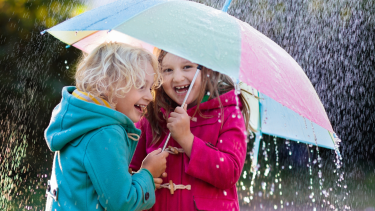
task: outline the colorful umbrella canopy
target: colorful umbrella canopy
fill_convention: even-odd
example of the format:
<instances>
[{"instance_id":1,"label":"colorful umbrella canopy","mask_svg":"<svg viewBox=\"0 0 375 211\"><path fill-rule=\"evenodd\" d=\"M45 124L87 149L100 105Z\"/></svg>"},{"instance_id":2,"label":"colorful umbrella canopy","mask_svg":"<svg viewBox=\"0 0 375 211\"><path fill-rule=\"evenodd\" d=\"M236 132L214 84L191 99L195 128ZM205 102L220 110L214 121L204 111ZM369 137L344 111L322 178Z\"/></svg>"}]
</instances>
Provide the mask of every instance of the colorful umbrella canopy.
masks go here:
<instances>
[{"instance_id":1,"label":"colorful umbrella canopy","mask_svg":"<svg viewBox=\"0 0 375 211\"><path fill-rule=\"evenodd\" d=\"M290 55L274 42L246 23L241 21L226 13L198 3L180 0L120 0L92 10L59 24L47 30L51 34L63 42L88 52L105 41L116 41L137 44L151 50L155 46L199 64L241 80L254 96L249 96L252 111L251 122L252 126L258 130L254 152L257 154L261 135L263 133L328 148L335 149L338 139L333 130L323 106L313 86L302 69Z\"/></svg>"}]
</instances>

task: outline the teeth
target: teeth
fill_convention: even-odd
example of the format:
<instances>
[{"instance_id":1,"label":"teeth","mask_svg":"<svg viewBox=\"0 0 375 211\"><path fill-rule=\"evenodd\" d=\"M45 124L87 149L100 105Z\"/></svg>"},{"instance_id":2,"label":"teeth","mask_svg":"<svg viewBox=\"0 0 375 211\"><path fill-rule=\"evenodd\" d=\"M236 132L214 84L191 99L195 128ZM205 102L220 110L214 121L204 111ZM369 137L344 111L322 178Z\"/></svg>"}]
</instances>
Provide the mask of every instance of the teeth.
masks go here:
<instances>
[{"instance_id":1,"label":"teeth","mask_svg":"<svg viewBox=\"0 0 375 211\"><path fill-rule=\"evenodd\" d=\"M190 87L189 86L189 85L184 86L176 87L174 88L179 89Z\"/></svg>"}]
</instances>

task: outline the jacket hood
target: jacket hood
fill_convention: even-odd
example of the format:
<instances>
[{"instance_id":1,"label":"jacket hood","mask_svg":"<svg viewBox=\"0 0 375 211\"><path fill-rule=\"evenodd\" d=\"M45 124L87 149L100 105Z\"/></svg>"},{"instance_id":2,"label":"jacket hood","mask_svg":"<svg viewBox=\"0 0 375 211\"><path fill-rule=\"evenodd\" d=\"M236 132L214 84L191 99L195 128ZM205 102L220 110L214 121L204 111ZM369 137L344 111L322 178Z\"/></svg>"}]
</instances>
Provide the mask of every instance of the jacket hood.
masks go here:
<instances>
[{"instance_id":1,"label":"jacket hood","mask_svg":"<svg viewBox=\"0 0 375 211\"><path fill-rule=\"evenodd\" d=\"M62 100L53 110L51 119L49 125L45 131L45 138L51 151L58 151L64 147L67 144L89 132L98 128L111 125L121 125L129 133L135 133L140 135L140 130L136 129L133 122L125 115L115 110L99 105L81 100L75 97L71 94L76 88L72 86L68 87L64 87L62 91Z\"/></svg>"}]
</instances>

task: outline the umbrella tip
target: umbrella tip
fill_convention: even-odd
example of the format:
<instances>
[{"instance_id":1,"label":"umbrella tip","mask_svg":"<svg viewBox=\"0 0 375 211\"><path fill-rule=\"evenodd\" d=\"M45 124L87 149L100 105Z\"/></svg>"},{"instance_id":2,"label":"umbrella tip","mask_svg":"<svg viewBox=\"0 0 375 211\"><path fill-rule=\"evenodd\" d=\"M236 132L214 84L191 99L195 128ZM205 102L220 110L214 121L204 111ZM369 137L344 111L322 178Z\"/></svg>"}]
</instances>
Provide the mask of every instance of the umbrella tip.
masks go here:
<instances>
[{"instance_id":1,"label":"umbrella tip","mask_svg":"<svg viewBox=\"0 0 375 211\"><path fill-rule=\"evenodd\" d=\"M223 12L227 12L228 9L230 5L232 0L226 0L226 1L222 9Z\"/></svg>"},{"instance_id":2,"label":"umbrella tip","mask_svg":"<svg viewBox=\"0 0 375 211\"><path fill-rule=\"evenodd\" d=\"M42 35L44 35L46 32L46 30L44 30L39 33Z\"/></svg>"},{"instance_id":3,"label":"umbrella tip","mask_svg":"<svg viewBox=\"0 0 375 211\"><path fill-rule=\"evenodd\" d=\"M65 47L66 49L71 47L72 46L68 45Z\"/></svg>"}]
</instances>

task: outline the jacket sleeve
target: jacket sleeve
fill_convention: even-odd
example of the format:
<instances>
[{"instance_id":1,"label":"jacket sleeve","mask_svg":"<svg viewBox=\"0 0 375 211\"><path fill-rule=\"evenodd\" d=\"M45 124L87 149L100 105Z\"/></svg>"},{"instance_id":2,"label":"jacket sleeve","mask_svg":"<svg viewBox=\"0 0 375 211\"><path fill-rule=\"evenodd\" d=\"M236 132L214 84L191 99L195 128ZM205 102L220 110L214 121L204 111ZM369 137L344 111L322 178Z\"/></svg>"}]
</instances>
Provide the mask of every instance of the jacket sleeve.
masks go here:
<instances>
[{"instance_id":1,"label":"jacket sleeve","mask_svg":"<svg viewBox=\"0 0 375 211\"><path fill-rule=\"evenodd\" d=\"M136 123L136 127L140 129L142 132L135 151L131 162L129 167L133 169L133 171L138 171L140 168L142 164L142 162L147 155L146 146L146 135L147 131L146 131L144 126L146 122L142 122L137 124Z\"/></svg>"},{"instance_id":2,"label":"jacket sleeve","mask_svg":"<svg viewBox=\"0 0 375 211\"><path fill-rule=\"evenodd\" d=\"M247 145L245 132L246 130L243 118L239 119L230 117L225 120L219 135L216 146L195 136L194 139L190 159L187 165L185 165L185 172L190 175L206 182L220 189L227 189L235 185L239 178L240 177L246 156L246 149Z\"/></svg>"},{"instance_id":3,"label":"jacket sleeve","mask_svg":"<svg viewBox=\"0 0 375 211\"><path fill-rule=\"evenodd\" d=\"M84 164L88 174L99 197L98 198L101 205L103 207L107 210L142 210L151 208L155 202L155 187L152 176L148 171L144 169L133 175L129 174L128 170L129 162L127 158L128 153L130 153L127 145L128 139L123 130L110 127L100 129L90 140L89 139L84 158Z\"/></svg>"}]
</instances>

